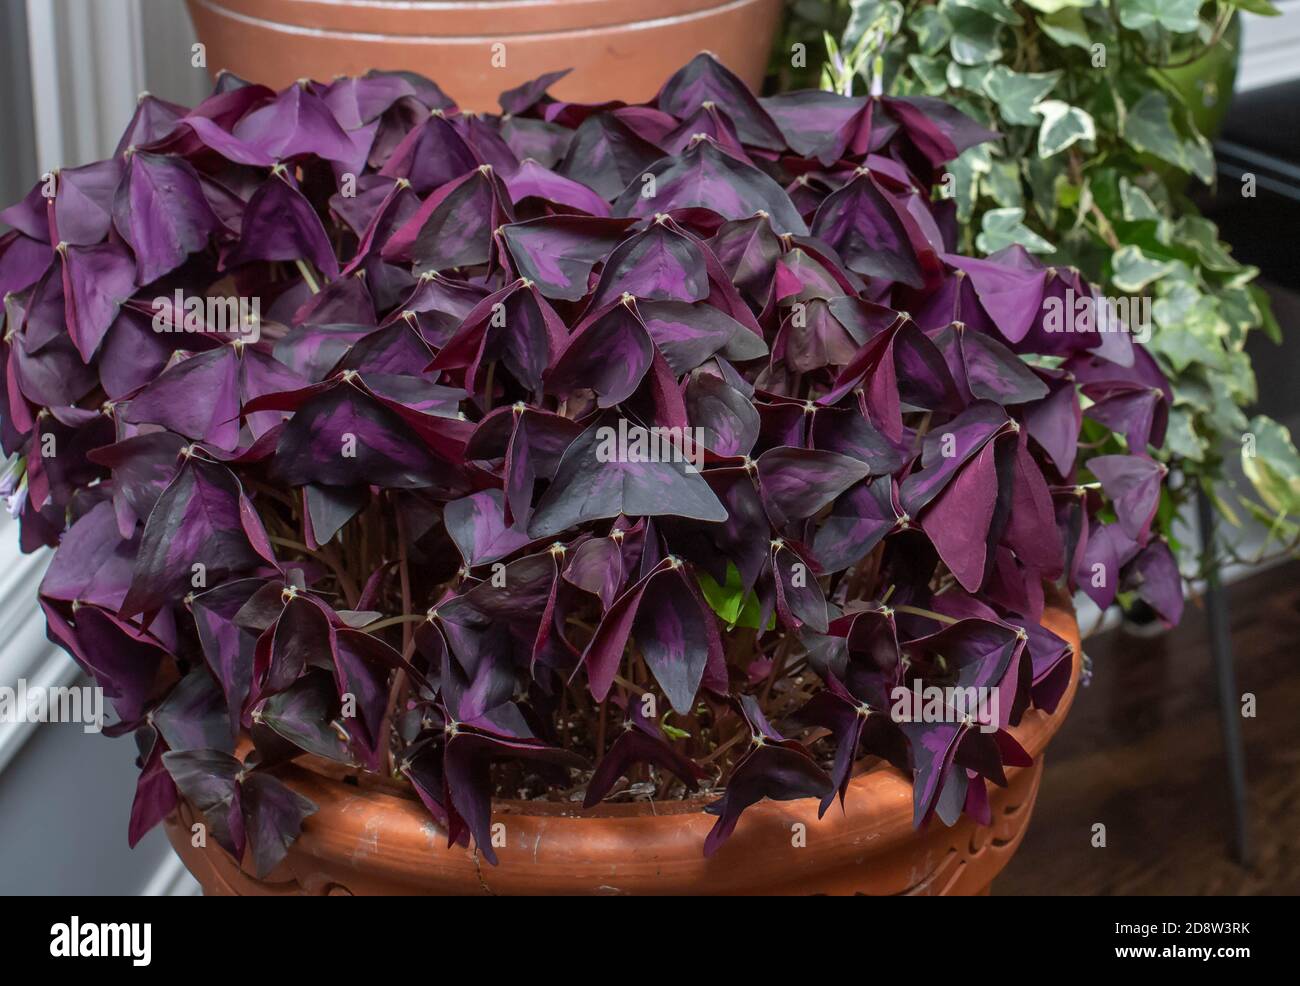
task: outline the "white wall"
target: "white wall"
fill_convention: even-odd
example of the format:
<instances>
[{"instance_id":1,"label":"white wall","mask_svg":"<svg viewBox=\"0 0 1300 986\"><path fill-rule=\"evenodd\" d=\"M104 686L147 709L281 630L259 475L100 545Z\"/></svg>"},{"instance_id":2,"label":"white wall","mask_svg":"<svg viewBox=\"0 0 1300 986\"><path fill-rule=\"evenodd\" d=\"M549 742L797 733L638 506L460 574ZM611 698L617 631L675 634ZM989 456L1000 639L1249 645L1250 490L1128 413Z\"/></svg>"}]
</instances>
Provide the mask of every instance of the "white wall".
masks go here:
<instances>
[{"instance_id":1,"label":"white wall","mask_svg":"<svg viewBox=\"0 0 1300 986\"><path fill-rule=\"evenodd\" d=\"M1269 18L1246 13L1243 19L1243 51L1237 84L1239 90L1265 87L1300 77L1300 0L1274 0L1274 4L1281 12L1281 16Z\"/></svg>"}]
</instances>

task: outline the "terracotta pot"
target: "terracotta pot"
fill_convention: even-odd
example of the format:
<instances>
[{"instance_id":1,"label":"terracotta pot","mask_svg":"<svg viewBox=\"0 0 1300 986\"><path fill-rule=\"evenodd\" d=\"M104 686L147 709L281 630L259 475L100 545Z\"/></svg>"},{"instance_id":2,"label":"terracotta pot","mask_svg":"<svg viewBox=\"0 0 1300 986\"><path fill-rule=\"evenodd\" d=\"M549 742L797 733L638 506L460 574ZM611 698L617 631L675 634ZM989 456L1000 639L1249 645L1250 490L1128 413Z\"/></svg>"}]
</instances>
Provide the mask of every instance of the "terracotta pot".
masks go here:
<instances>
[{"instance_id":1,"label":"terracotta pot","mask_svg":"<svg viewBox=\"0 0 1300 986\"><path fill-rule=\"evenodd\" d=\"M466 110L497 111L499 93L557 68L573 67L574 71L552 89L555 97L582 102L643 101L654 95L665 79L701 50L709 50L756 90L761 82L782 7L782 0L586 0L486 0L482 2L379 2L356 0L186 0L199 38L206 46L207 65L214 74L224 68L240 76L279 88L305 76L327 81L340 74L361 74L372 68L414 70L434 80Z\"/></svg>"},{"instance_id":2,"label":"terracotta pot","mask_svg":"<svg viewBox=\"0 0 1300 986\"><path fill-rule=\"evenodd\" d=\"M319 806L283 864L266 881L253 878L212 841L206 849L191 846L190 827L196 816L185 804L165 825L173 846L209 895L493 894L788 894L951 895L984 893L1018 847L1031 813L1042 773L1044 748L1068 712L1077 684L1081 652L1077 625L1067 601L1057 598L1045 613L1044 624L1072 644L1075 664L1069 688L1053 716L1032 710L1013 732L1035 761L1031 767L1007 769L1008 788L989 787L993 826L980 828L964 815L952 829L935 822L918 832L913 827L911 781L892 767L875 765L850 783L844 813L835 807L818 821L816 799L760 803L745 811L732 838L709 860L702 855L703 840L716 819L702 811L705 800L599 806L586 814L564 803L494 801L494 823L504 823L505 846L497 849L501 865L491 867L471 849L447 847L445 835L413 797L382 781L364 787L341 781L337 767L292 767L278 775ZM804 825L806 846L792 847L796 823Z\"/></svg>"}]
</instances>

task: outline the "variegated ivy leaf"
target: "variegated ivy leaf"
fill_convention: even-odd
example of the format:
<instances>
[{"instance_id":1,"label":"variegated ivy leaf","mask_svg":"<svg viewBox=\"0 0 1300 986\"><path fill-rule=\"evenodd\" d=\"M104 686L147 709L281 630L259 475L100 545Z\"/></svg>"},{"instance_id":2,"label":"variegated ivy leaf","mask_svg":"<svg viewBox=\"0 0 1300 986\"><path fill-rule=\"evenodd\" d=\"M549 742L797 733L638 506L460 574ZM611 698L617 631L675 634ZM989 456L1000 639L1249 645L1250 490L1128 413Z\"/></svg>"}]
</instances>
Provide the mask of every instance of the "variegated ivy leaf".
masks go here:
<instances>
[{"instance_id":1,"label":"variegated ivy leaf","mask_svg":"<svg viewBox=\"0 0 1300 986\"><path fill-rule=\"evenodd\" d=\"M1234 342L1242 341L1248 331L1261 323L1262 313L1249 286L1237 285L1230 285L1219 291L1220 311L1228 325Z\"/></svg>"},{"instance_id":2,"label":"variegated ivy leaf","mask_svg":"<svg viewBox=\"0 0 1300 986\"><path fill-rule=\"evenodd\" d=\"M1077 47L1083 49L1089 49L1092 43L1088 29L1080 12L1074 8L1065 8L1054 13L1038 17L1038 24L1045 34L1062 47Z\"/></svg>"},{"instance_id":3,"label":"variegated ivy leaf","mask_svg":"<svg viewBox=\"0 0 1300 986\"><path fill-rule=\"evenodd\" d=\"M1020 208L999 208L986 212L982 221L982 230L976 239L976 246L983 254L991 254L1013 244L1019 244L1032 253L1051 253L1055 249L1053 245L1023 224L1024 210Z\"/></svg>"},{"instance_id":4,"label":"variegated ivy leaf","mask_svg":"<svg viewBox=\"0 0 1300 986\"><path fill-rule=\"evenodd\" d=\"M984 81L990 71L987 65L966 66L948 59L945 73L947 84L954 89L965 89L983 94L984 88Z\"/></svg>"},{"instance_id":5,"label":"variegated ivy leaf","mask_svg":"<svg viewBox=\"0 0 1300 986\"><path fill-rule=\"evenodd\" d=\"M1196 432L1194 425L1194 411L1189 405L1177 404L1170 409L1165 439L1165 444L1171 453L1181 458L1199 462L1203 461L1207 447L1206 443Z\"/></svg>"},{"instance_id":6,"label":"variegated ivy leaf","mask_svg":"<svg viewBox=\"0 0 1300 986\"><path fill-rule=\"evenodd\" d=\"M1153 305L1152 314L1159 328L1173 330L1185 320L1202 299L1202 294L1189 282L1179 281L1171 283Z\"/></svg>"},{"instance_id":7,"label":"variegated ivy leaf","mask_svg":"<svg viewBox=\"0 0 1300 986\"><path fill-rule=\"evenodd\" d=\"M1178 220L1175 229L1175 240L1182 246L1190 247L1196 254L1202 265L1209 270L1224 273L1232 273L1242 269L1242 265L1233 258L1218 238L1218 228L1213 222L1200 216L1185 216Z\"/></svg>"},{"instance_id":8,"label":"variegated ivy leaf","mask_svg":"<svg viewBox=\"0 0 1300 986\"><path fill-rule=\"evenodd\" d=\"M907 25L917 39L917 47L923 55L935 55L944 49L952 33L952 27L937 6L923 6L912 15Z\"/></svg>"},{"instance_id":9,"label":"variegated ivy leaf","mask_svg":"<svg viewBox=\"0 0 1300 986\"><path fill-rule=\"evenodd\" d=\"M1169 273L1173 268L1172 263L1148 257L1139 247L1132 245L1125 245L1115 252L1112 257L1112 283L1122 291L1137 293L1159 278Z\"/></svg>"},{"instance_id":10,"label":"variegated ivy leaf","mask_svg":"<svg viewBox=\"0 0 1300 986\"><path fill-rule=\"evenodd\" d=\"M1164 217L1146 191L1122 176L1119 182L1123 219L1128 222L1151 221L1161 222Z\"/></svg>"},{"instance_id":11,"label":"variegated ivy leaf","mask_svg":"<svg viewBox=\"0 0 1300 986\"><path fill-rule=\"evenodd\" d=\"M1054 14L1060 11L1071 8L1084 8L1094 6L1099 0L1025 0L1026 5L1045 14Z\"/></svg>"},{"instance_id":12,"label":"variegated ivy leaf","mask_svg":"<svg viewBox=\"0 0 1300 986\"><path fill-rule=\"evenodd\" d=\"M1261 327L1269 339L1279 346L1282 342L1281 328L1273 312L1270 299L1266 292L1258 286L1251 284L1248 288L1261 314Z\"/></svg>"},{"instance_id":13,"label":"variegated ivy leaf","mask_svg":"<svg viewBox=\"0 0 1300 986\"><path fill-rule=\"evenodd\" d=\"M983 186L991 197L999 206L1015 208L1020 208L1023 204L1023 194L1019 167L1016 162L1003 159L992 160L990 170L983 180Z\"/></svg>"},{"instance_id":14,"label":"variegated ivy leaf","mask_svg":"<svg viewBox=\"0 0 1300 986\"><path fill-rule=\"evenodd\" d=\"M1288 429L1265 416L1258 416L1250 421L1246 437L1254 440L1242 442L1242 462L1243 470L1265 503L1275 512L1292 514L1300 512L1300 458Z\"/></svg>"},{"instance_id":15,"label":"variegated ivy leaf","mask_svg":"<svg viewBox=\"0 0 1300 986\"><path fill-rule=\"evenodd\" d=\"M1045 100L1038 104L1037 108L1042 117L1042 123L1039 130L1038 151L1040 157L1050 157L1081 141L1092 142L1096 137L1095 125L1092 116L1084 110L1060 100Z\"/></svg>"},{"instance_id":16,"label":"variegated ivy leaf","mask_svg":"<svg viewBox=\"0 0 1300 986\"><path fill-rule=\"evenodd\" d=\"M1013 26L1019 26L1023 24L1023 18L1013 9L1009 0L952 0L956 6L967 8L978 11L1001 23Z\"/></svg>"},{"instance_id":17,"label":"variegated ivy leaf","mask_svg":"<svg viewBox=\"0 0 1300 986\"><path fill-rule=\"evenodd\" d=\"M950 52L954 60L960 64L969 66L987 64L1000 61L1004 54L1001 42L1001 37L1004 25L998 20L983 11L962 4L954 0L941 0L940 9L951 26Z\"/></svg>"},{"instance_id":18,"label":"variegated ivy leaf","mask_svg":"<svg viewBox=\"0 0 1300 986\"><path fill-rule=\"evenodd\" d=\"M1281 11L1268 0L1228 0L1228 5L1262 16L1279 16Z\"/></svg>"},{"instance_id":19,"label":"variegated ivy leaf","mask_svg":"<svg viewBox=\"0 0 1300 986\"><path fill-rule=\"evenodd\" d=\"M953 178L951 183L952 197L956 203L958 219L963 223L968 222L972 216L978 193L978 177L991 171L991 160L987 144L980 144L969 148L948 165L947 171Z\"/></svg>"},{"instance_id":20,"label":"variegated ivy leaf","mask_svg":"<svg viewBox=\"0 0 1300 986\"><path fill-rule=\"evenodd\" d=\"M1024 163L1025 177L1029 188L1031 204L1042 221L1049 226L1053 225L1058 206L1057 197L1056 180L1063 174L1060 159L1044 159L1030 156Z\"/></svg>"},{"instance_id":21,"label":"variegated ivy leaf","mask_svg":"<svg viewBox=\"0 0 1300 986\"><path fill-rule=\"evenodd\" d=\"M1062 75L1060 71L1044 73L1017 73L1002 65L997 65L989 72L985 81L985 92L996 103L1002 119L1011 124L1032 126L1037 123L1040 115L1036 108L1038 103L1048 95Z\"/></svg>"},{"instance_id":22,"label":"variegated ivy leaf","mask_svg":"<svg viewBox=\"0 0 1300 986\"><path fill-rule=\"evenodd\" d=\"M953 64L942 58L917 54L909 54L907 60L919 84L920 90L929 95L938 96L947 91L949 86L946 76L946 68Z\"/></svg>"},{"instance_id":23,"label":"variegated ivy leaf","mask_svg":"<svg viewBox=\"0 0 1300 986\"><path fill-rule=\"evenodd\" d=\"M1242 348L1229 348L1224 351L1223 363L1226 368L1218 377L1230 390L1232 401L1238 408L1251 405L1258 400L1257 382L1249 355Z\"/></svg>"},{"instance_id":24,"label":"variegated ivy leaf","mask_svg":"<svg viewBox=\"0 0 1300 986\"><path fill-rule=\"evenodd\" d=\"M1229 373L1232 368L1220 337L1222 329L1226 327L1217 314L1212 298L1202 296L1198 304L1179 322L1162 324L1157 316L1157 329L1152 335L1147 347L1162 356L1180 375L1189 367L1198 364L1211 370L1217 375Z\"/></svg>"},{"instance_id":25,"label":"variegated ivy leaf","mask_svg":"<svg viewBox=\"0 0 1300 986\"><path fill-rule=\"evenodd\" d=\"M1199 11L1202 0L1112 0L1116 4L1121 25L1135 31L1155 24L1174 33L1190 33L1196 31L1199 24Z\"/></svg>"},{"instance_id":26,"label":"variegated ivy leaf","mask_svg":"<svg viewBox=\"0 0 1300 986\"><path fill-rule=\"evenodd\" d=\"M902 5L896 0L849 0L850 16L840 43L844 49L851 50L869 29L883 29L885 37L890 38L896 35L901 26L903 15Z\"/></svg>"},{"instance_id":27,"label":"variegated ivy leaf","mask_svg":"<svg viewBox=\"0 0 1300 986\"><path fill-rule=\"evenodd\" d=\"M1085 177L1080 184L1068 181L1067 175L1058 176L1058 184L1065 180L1070 194L1065 195L1064 190L1058 189L1058 200L1062 207L1072 209L1075 216L1075 228L1079 227L1083 223L1085 216L1091 212L1095 201L1091 181Z\"/></svg>"},{"instance_id":28,"label":"variegated ivy leaf","mask_svg":"<svg viewBox=\"0 0 1300 986\"><path fill-rule=\"evenodd\" d=\"M1150 154L1206 181L1213 179L1213 157L1203 145L1204 139L1198 134L1190 139L1184 139L1174 126L1169 99L1163 92L1153 89L1148 91L1122 116L1121 135L1135 150Z\"/></svg>"}]
</instances>

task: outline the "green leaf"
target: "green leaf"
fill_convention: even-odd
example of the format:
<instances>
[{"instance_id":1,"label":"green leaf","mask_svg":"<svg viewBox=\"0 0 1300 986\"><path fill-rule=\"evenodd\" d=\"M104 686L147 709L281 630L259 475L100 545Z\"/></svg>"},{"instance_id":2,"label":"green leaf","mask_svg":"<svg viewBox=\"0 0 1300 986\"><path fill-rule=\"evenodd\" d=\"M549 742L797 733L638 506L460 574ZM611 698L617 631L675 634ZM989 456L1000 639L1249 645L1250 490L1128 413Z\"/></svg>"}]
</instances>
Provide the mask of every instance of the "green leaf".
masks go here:
<instances>
[{"instance_id":1,"label":"green leaf","mask_svg":"<svg viewBox=\"0 0 1300 986\"><path fill-rule=\"evenodd\" d=\"M1062 47L1075 47L1087 50L1092 44L1086 24L1079 10L1072 8L1066 8L1057 12L1037 18L1039 25L1045 34Z\"/></svg>"},{"instance_id":2,"label":"green leaf","mask_svg":"<svg viewBox=\"0 0 1300 986\"><path fill-rule=\"evenodd\" d=\"M1235 379L1243 367L1238 364L1238 374L1225 374L1212 373L1207 375L1212 399L1209 412L1215 423L1215 427L1223 434L1240 434L1248 429L1248 422L1245 415L1241 409L1241 405L1251 403L1250 398L1242 396L1254 389L1248 386L1252 381L1246 381L1247 386L1243 388L1242 381ZM1249 373L1249 363L1248 358L1243 368Z\"/></svg>"},{"instance_id":3,"label":"green leaf","mask_svg":"<svg viewBox=\"0 0 1300 986\"><path fill-rule=\"evenodd\" d=\"M1201 133L1194 133L1192 137L1185 141L1183 145L1183 152L1187 162L1186 170L1203 183L1208 185L1213 183L1216 173L1214 152L1211 144Z\"/></svg>"},{"instance_id":4,"label":"green leaf","mask_svg":"<svg viewBox=\"0 0 1300 986\"><path fill-rule=\"evenodd\" d=\"M952 34L952 27L936 6L925 6L916 11L909 20L908 27L916 37L919 50L923 55L934 55L943 50Z\"/></svg>"},{"instance_id":5,"label":"green leaf","mask_svg":"<svg viewBox=\"0 0 1300 986\"><path fill-rule=\"evenodd\" d=\"M1038 137L1038 155L1045 158L1061 152L1077 142L1084 141L1091 142L1096 138L1094 119L1086 111L1059 100L1046 100L1038 104L1037 109L1043 118Z\"/></svg>"},{"instance_id":6,"label":"green leaf","mask_svg":"<svg viewBox=\"0 0 1300 986\"><path fill-rule=\"evenodd\" d=\"M1201 216L1189 215L1180 219L1176 226L1175 237L1178 242L1191 248L1205 268L1218 272L1235 272L1242 269L1242 265L1232 258L1224 244L1218 239L1218 228L1213 222Z\"/></svg>"},{"instance_id":7,"label":"green leaf","mask_svg":"<svg viewBox=\"0 0 1300 986\"><path fill-rule=\"evenodd\" d=\"M1002 65L997 65L989 72L985 84L987 94L997 105L1001 117L1009 124L1032 126L1038 124L1039 114L1035 107L1054 87L1062 74L1060 70L1046 73L1017 73Z\"/></svg>"},{"instance_id":8,"label":"green leaf","mask_svg":"<svg viewBox=\"0 0 1300 986\"><path fill-rule=\"evenodd\" d=\"M757 629L762 607L756 595L752 590L744 593L740 574L735 565L728 562L726 584L721 586L706 572L698 571L697 577L704 597L716 614L731 628L737 625ZM774 623L774 617L769 622L769 630Z\"/></svg>"},{"instance_id":9,"label":"green leaf","mask_svg":"<svg viewBox=\"0 0 1300 986\"><path fill-rule=\"evenodd\" d=\"M1160 328L1172 328L1182 323L1202 301L1204 296L1193 284L1183 281L1170 285L1156 301L1153 307L1153 316Z\"/></svg>"},{"instance_id":10,"label":"green leaf","mask_svg":"<svg viewBox=\"0 0 1300 986\"><path fill-rule=\"evenodd\" d=\"M1125 221L1134 222L1150 220L1161 221L1164 217L1148 194L1139 186L1122 177L1119 181L1119 188L1123 217Z\"/></svg>"},{"instance_id":11,"label":"green leaf","mask_svg":"<svg viewBox=\"0 0 1300 986\"><path fill-rule=\"evenodd\" d=\"M1203 461L1207 446L1196 432L1193 423L1193 413L1186 405L1175 405L1170 411L1164 446L1174 455L1181 459L1199 462Z\"/></svg>"},{"instance_id":12,"label":"green leaf","mask_svg":"<svg viewBox=\"0 0 1300 986\"><path fill-rule=\"evenodd\" d=\"M1248 286L1229 285L1218 292L1219 309L1230 330L1230 340L1237 345L1242 344L1248 331L1261 324L1262 315Z\"/></svg>"},{"instance_id":13,"label":"green leaf","mask_svg":"<svg viewBox=\"0 0 1300 986\"><path fill-rule=\"evenodd\" d=\"M1013 244L1019 244L1032 253L1051 253L1054 249L1053 245L1023 224L1024 210L1020 208L1000 208L987 211L983 216L981 233L977 236L976 245L983 254L991 254Z\"/></svg>"},{"instance_id":14,"label":"green leaf","mask_svg":"<svg viewBox=\"0 0 1300 986\"><path fill-rule=\"evenodd\" d=\"M687 731L674 726L670 725L668 721L674 710L670 708L665 713L660 720L660 729L669 740L679 740L688 738L692 735Z\"/></svg>"},{"instance_id":15,"label":"green leaf","mask_svg":"<svg viewBox=\"0 0 1300 986\"><path fill-rule=\"evenodd\" d=\"M957 206L957 217L961 223L970 222L978 193L978 176L988 174L991 169L991 160L987 145L979 144L965 150L956 160L949 163L947 170L953 177L952 196Z\"/></svg>"},{"instance_id":16,"label":"green leaf","mask_svg":"<svg viewBox=\"0 0 1300 986\"><path fill-rule=\"evenodd\" d=\"M1152 306L1152 315L1157 330L1149 341L1149 346L1156 352L1163 355L1175 372L1181 373L1194 364L1199 364L1214 371L1218 380L1233 370L1223 343L1228 330L1227 322L1219 315L1217 299L1199 291L1194 285L1184 282L1171 283L1167 280L1159 285L1162 295Z\"/></svg>"},{"instance_id":17,"label":"green leaf","mask_svg":"<svg viewBox=\"0 0 1300 986\"><path fill-rule=\"evenodd\" d=\"M929 95L937 96L942 94L948 90L949 85L945 75L947 66L953 64L945 59L917 54L907 55L907 61L920 83L924 92Z\"/></svg>"},{"instance_id":18,"label":"green leaf","mask_svg":"<svg viewBox=\"0 0 1300 986\"><path fill-rule=\"evenodd\" d=\"M1036 213L1046 226L1053 227L1058 203L1056 197L1056 178L1063 173L1060 159L1047 160L1035 157L1030 157L1024 160L1025 179L1030 191L1030 201Z\"/></svg>"},{"instance_id":19,"label":"green leaf","mask_svg":"<svg viewBox=\"0 0 1300 986\"><path fill-rule=\"evenodd\" d=\"M1265 291L1257 286L1252 285L1249 289L1262 318L1261 327L1267 337L1276 344L1280 345L1282 341L1281 329L1272 310L1271 300Z\"/></svg>"},{"instance_id":20,"label":"green leaf","mask_svg":"<svg viewBox=\"0 0 1300 986\"><path fill-rule=\"evenodd\" d=\"M958 64L971 66L999 62L1003 56L1001 37L1004 26L997 20L982 11L961 4L954 0L940 0L940 10L951 25L950 53Z\"/></svg>"},{"instance_id":21,"label":"green leaf","mask_svg":"<svg viewBox=\"0 0 1300 986\"><path fill-rule=\"evenodd\" d=\"M1275 511L1287 514L1300 513L1300 458L1288 429L1266 416L1258 416L1250 421L1247 433L1242 440L1242 464L1243 470L1265 503Z\"/></svg>"},{"instance_id":22,"label":"green leaf","mask_svg":"<svg viewBox=\"0 0 1300 986\"><path fill-rule=\"evenodd\" d=\"M886 38L896 35L902 23L903 9L898 0L850 0L850 17L841 39L842 47L851 51L871 28L883 28Z\"/></svg>"},{"instance_id":23,"label":"green leaf","mask_svg":"<svg viewBox=\"0 0 1300 986\"><path fill-rule=\"evenodd\" d=\"M1125 28L1136 30L1155 25L1176 33L1190 33L1196 31L1200 22L1198 15L1202 0L1113 0L1118 10L1120 22Z\"/></svg>"},{"instance_id":24,"label":"green leaf","mask_svg":"<svg viewBox=\"0 0 1300 986\"><path fill-rule=\"evenodd\" d=\"M1224 0L1225 4L1261 16L1280 16L1281 11L1268 0Z\"/></svg>"},{"instance_id":25,"label":"green leaf","mask_svg":"<svg viewBox=\"0 0 1300 986\"><path fill-rule=\"evenodd\" d=\"M1169 101L1163 92L1153 89L1148 91L1125 114L1122 121L1121 136L1138 151L1151 154L1180 168L1186 165L1182 139L1174 128Z\"/></svg>"},{"instance_id":26,"label":"green leaf","mask_svg":"<svg viewBox=\"0 0 1300 986\"><path fill-rule=\"evenodd\" d=\"M1099 0L1025 0L1026 5L1045 14L1054 14L1060 11L1071 8L1085 8L1093 6Z\"/></svg>"},{"instance_id":27,"label":"green leaf","mask_svg":"<svg viewBox=\"0 0 1300 986\"><path fill-rule=\"evenodd\" d=\"M1024 23L1023 18L1015 12L1010 3L1003 0L952 0L953 5L978 11L1001 23L1012 26L1019 26Z\"/></svg>"},{"instance_id":28,"label":"green leaf","mask_svg":"<svg viewBox=\"0 0 1300 986\"><path fill-rule=\"evenodd\" d=\"M1257 503L1241 498L1242 504L1258 523L1267 528L1267 538L1287 542L1291 542L1300 537L1300 527L1283 513L1271 513Z\"/></svg>"},{"instance_id":29,"label":"green leaf","mask_svg":"<svg viewBox=\"0 0 1300 986\"><path fill-rule=\"evenodd\" d=\"M945 72L947 84L954 89L964 89L970 92L984 95L986 90L986 81L991 71L987 65L969 66L964 66L948 59Z\"/></svg>"},{"instance_id":30,"label":"green leaf","mask_svg":"<svg viewBox=\"0 0 1300 986\"><path fill-rule=\"evenodd\" d=\"M991 198L1001 207L1021 208L1023 204L1023 196L1019 168L1015 162L1002 159L993 160L989 173L983 180L982 184L988 191Z\"/></svg>"},{"instance_id":31,"label":"green leaf","mask_svg":"<svg viewBox=\"0 0 1300 986\"><path fill-rule=\"evenodd\" d=\"M1139 247L1128 245L1114 252L1112 259L1112 282L1123 291L1135 293L1142 291L1147 285L1169 273L1173 265L1165 261L1154 260L1145 255Z\"/></svg>"}]
</instances>

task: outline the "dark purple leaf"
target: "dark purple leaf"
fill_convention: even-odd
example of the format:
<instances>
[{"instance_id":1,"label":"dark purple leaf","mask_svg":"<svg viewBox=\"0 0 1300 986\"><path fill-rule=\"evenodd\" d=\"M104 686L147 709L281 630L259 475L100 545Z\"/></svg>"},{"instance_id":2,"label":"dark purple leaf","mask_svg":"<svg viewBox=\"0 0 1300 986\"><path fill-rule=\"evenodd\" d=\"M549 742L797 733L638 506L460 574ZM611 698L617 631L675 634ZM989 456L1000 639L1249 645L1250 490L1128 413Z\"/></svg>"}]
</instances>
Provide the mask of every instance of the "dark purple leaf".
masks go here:
<instances>
[{"instance_id":1,"label":"dark purple leaf","mask_svg":"<svg viewBox=\"0 0 1300 986\"><path fill-rule=\"evenodd\" d=\"M574 216L552 216L505 226L502 238L519 273L537 284L538 290L547 298L570 301L579 300L589 292L589 280L593 267L607 256L621 241L630 224L630 220Z\"/></svg>"},{"instance_id":2,"label":"dark purple leaf","mask_svg":"<svg viewBox=\"0 0 1300 986\"><path fill-rule=\"evenodd\" d=\"M589 117L575 130L563 159L556 168L558 173L583 183L607 201L618 198L625 188L639 181L650 166L663 157L663 150L643 137L612 113L597 113Z\"/></svg>"},{"instance_id":3,"label":"dark purple leaf","mask_svg":"<svg viewBox=\"0 0 1300 986\"><path fill-rule=\"evenodd\" d=\"M702 52L671 77L660 90L655 100L657 108L680 118L685 118L707 103L715 103L726 108L735 124L738 133L745 143L768 150L779 151L785 147L784 137L758 100L739 78L724 66L711 54Z\"/></svg>"},{"instance_id":4,"label":"dark purple leaf","mask_svg":"<svg viewBox=\"0 0 1300 986\"><path fill-rule=\"evenodd\" d=\"M769 515L779 528L793 520L811 517L851 486L868 475L868 467L857 459L831 452L803 448L784 447L768 450L758 460L759 490Z\"/></svg>"},{"instance_id":5,"label":"dark purple leaf","mask_svg":"<svg viewBox=\"0 0 1300 986\"><path fill-rule=\"evenodd\" d=\"M275 171L255 192L249 202L244 216L239 244L225 262L232 267L256 261L286 261L307 260L328 278L338 277L339 265L322 222L310 203L283 172Z\"/></svg>"},{"instance_id":6,"label":"dark purple leaf","mask_svg":"<svg viewBox=\"0 0 1300 986\"><path fill-rule=\"evenodd\" d=\"M1158 507L1164 478L1168 470L1160 463L1139 455L1108 455L1088 459L1085 464L1101 482L1103 489L1113 502L1120 527L1129 538L1140 541L1145 539Z\"/></svg>"},{"instance_id":7,"label":"dark purple leaf","mask_svg":"<svg viewBox=\"0 0 1300 986\"><path fill-rule=\"evenodd\" d=\"M647 763L674 774L682 781L688 791L694 792L698 787L698 780L705 776L705 771L693 762L675 750L666 742L657 726L640 716L638 704L630 705L623 730L616 738L596 767L588 784L583 806L587 810L603 800L620 776L624 776L634 764Z\"/></svg>"},{"instance_id":8,"label":"dark purple leaf","mask_svg":"<svg viewBox=\"0 0 1300 986\"><path fill-rule=\"evenodd\" d=\"M191 456L160 496L145 526L131 586L121 610L129 615L153 611L165 605L178 605L191 591L210 588L233 576L273 563L265 542L265 534L235 475L223 466Z\"/></svg>"},{"instance_id":9,"label":"dark purple leaf","mask_svg":"<svg viewBox=\"0 0 1300 986\"><path fill-rule=\"evenodd\" d=\"M114 226L131 247L136 257L138 283L147 284L170 272L185 262L190 254L200 252L220 223L205 198L196 173L189 163L181 159L136 151L129 159L113 208Z\"/></svg>"},{"instance_id":10,"label":"dark purple leaf","mask_svg":"<svg viewBox=\"0 0 1300 986\"><path fill-rule=\"evenodd\" d=\"M596 419L566 450L559 464L555 478L538 504L528 525L530 537L549 537L584 522L621 515L636 516L673 515L689 519L718 522L728 519L726 510L698 472L681 461L640 462L601 461L601 445L611 444L618 430L617 419L611 414Z\"/></svg>"},{"instance_id":11,"label":"dark purple leaf","mask_svg":"<svg viewBox=\"0 0 1300 986\"><path fill-rule=\"evenodd\" d=\"M641 178L634 179L613 204L614 215L644 218L677 209L696 208L709 209L726 219L743 220L765 212L777 233L806 234L808 227L787 194L774 180L754 166L732 156L708 138L693 141L681 155L663 158L644 172L653 178L653 187ZM645 194L652 187L654 194Z\"/></svg>"}]
</instances>

